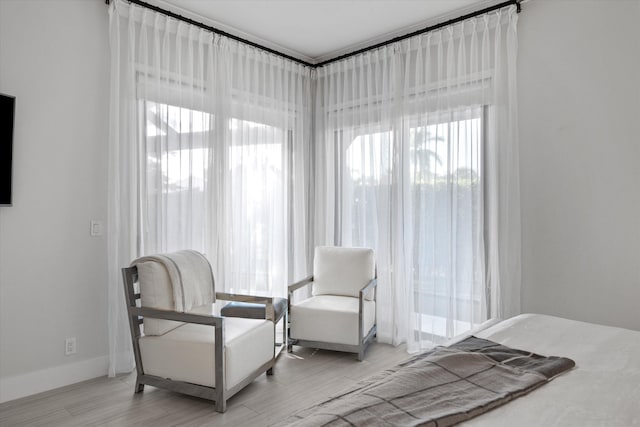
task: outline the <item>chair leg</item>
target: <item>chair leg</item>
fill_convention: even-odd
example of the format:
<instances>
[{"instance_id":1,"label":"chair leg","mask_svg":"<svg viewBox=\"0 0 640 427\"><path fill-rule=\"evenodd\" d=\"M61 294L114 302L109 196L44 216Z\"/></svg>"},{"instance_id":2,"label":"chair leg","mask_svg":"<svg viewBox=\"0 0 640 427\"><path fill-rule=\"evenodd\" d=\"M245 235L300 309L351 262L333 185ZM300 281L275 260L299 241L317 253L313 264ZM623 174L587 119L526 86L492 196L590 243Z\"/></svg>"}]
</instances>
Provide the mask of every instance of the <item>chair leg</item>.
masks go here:
<instances>
[{"instance_id":1,"label":"chair leg","mask_svg":"<svg viewBox=\"0 0 640 427\"><path fill-rule=\"evenodd\" d=\"M286 330L286 344L287 352L290 353L292 352L292 341L290 335L290 329L289 325L287 325ZM288 316L287 317L286 321L288 322L289 321Z\"/></svg>"},{"instance_id":2,"label":"chair leg","mask_svg":"<svg viewBox=\"0 0 640 427\"><path fill-rule=\"evenodd\" d=\"M292 339L289 337L287 344L287 349L288 353L294 352L293 351L293 345L297 345L298 341L298 339Z\"/></svg>"},{"instance_id":3,"label":"chair leg","mask_svg":"<svg viewBox=\"0 0 640 427\"><path fill-rule=\"evenodd\" d=\"M134 391L135 393L139 393L143 391L144 389L144 384L140 383L138 379L137 378Z\"/></svg>"},{"instance_id":4,"label":"chair leg","mask_svg":"<svg viewBox=\"0 0 640 427\"><path fill-rule=\"evenodd\" d=\"M282 339L283 345L288 347L288 324L287 326L288 320L286 313L282 321L283 323L282 333L283 335Z\"/></svg>"},{"instance_id":5,"label":"chair leg","mask_svg":"<svg viewBox=\"0 0 640 427\"><path fill-rule=\"evenodd\" d=\"M223 399L220 400L215 402L216 406L215 410L220 413L224 413L226 410L226 401Z\"/></svg>"},{"instance_id":6,"label":"chair leg","mask_svg":"<svg viewBox=\"0 0 640 427\"><path fill-rule=\"evenodd\" d=\"M271 376L274 374L274 370L272 366L271 368L270 368L266 371L266 375Z\"/></svg>"},{"instance_id":7,"label":"chair leg","mask_svg":"<svg viewBox=\"0 0 640 427\"><path fill-rule=\"evenodd\" d=\"M357 355L357 360L360 361L364 360L364 356L368 346L368 342L365 342L361 344Z\"/></svg>"}]
</instances>

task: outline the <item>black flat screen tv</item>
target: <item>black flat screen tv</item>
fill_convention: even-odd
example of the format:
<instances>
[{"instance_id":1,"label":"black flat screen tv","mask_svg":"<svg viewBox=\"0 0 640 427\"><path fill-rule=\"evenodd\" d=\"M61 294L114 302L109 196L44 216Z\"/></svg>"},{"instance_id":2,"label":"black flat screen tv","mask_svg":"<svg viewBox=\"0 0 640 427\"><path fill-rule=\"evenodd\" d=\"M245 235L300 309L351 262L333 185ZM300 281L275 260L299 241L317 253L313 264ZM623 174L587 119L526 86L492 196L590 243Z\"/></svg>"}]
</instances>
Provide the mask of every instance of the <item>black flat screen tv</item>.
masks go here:
<instances>
[{"instance_id":1,"label":"black flat screen tv","mask_svg":"<svg viewBox=\"0 0 640 427\"><path fill-rule=\"evenodd\" d=\"M15 97L2 94L0 94L0 206L12 206L12 164L13 136L15 107Z\"/></svg>"}]
</instances>

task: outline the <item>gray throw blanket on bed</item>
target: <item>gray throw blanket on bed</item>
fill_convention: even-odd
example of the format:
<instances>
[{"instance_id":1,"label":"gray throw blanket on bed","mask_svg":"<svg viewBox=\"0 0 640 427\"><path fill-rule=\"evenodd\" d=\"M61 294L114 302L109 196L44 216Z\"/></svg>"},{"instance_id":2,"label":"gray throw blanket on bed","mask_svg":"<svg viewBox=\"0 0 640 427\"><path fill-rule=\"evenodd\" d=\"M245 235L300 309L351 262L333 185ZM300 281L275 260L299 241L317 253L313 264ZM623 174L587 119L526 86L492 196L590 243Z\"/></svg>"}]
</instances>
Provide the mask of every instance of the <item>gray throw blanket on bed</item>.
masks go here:
<instances>
[{"instance_id":1,"label":"gray throw blanket on bed","mask_svg":"<svg viewBox=\"0 0 640 427\"><path fill-rule=\"evenodd\" d=\"M551 380L557 375L574 367L575 363L570 359L559 357L547 357L507 347L491 341L472 336L450 347L439 347L414 357L395 367L358 384L355 388L296 414L285 421L284 426L450 426L481 414L527 393Z\"/></svg>"}]
</instances>

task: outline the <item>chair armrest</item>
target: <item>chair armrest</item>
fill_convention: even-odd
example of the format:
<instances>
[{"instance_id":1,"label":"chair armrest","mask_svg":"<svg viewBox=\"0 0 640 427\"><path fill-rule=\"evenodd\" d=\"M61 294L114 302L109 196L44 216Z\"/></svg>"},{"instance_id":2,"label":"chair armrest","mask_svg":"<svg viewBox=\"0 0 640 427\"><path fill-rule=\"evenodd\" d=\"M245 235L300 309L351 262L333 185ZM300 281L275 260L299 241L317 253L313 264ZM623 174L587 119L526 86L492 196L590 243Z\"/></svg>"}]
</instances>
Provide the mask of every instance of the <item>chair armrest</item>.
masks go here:
<instances>
[{"instance_id":1,"label":"chair armrest","mask_svg":"<svg viewBox=\"0 0 640 427\"><path fill-rule=\"evenodd\" d=\"M313 275L310 275L288 286L288 304L290 305L292 302L293 296L293 292L304 287L309 285L313 283Z\"/></svg>"},{"instance_id":2,"label":"chair armrest","mask_svg":"<svg viewBox=\"0 0 640 427\"><path fill-rule=\"evenodd\" d=\"M207 314L199 314L179 312L168 310L163 310L145 307L129 307L130 315L134 315L182 322L222 327L223 318Z\"/></svg>"},{"instance_id":3,"label":"chair armrest","mask_svg":"<svg viewBox=\"0 0 640 427\"><path fill-rule=\"evenodd\" d=\"M265 304L265 318L274 322L275 316L273 304L273 297L256 296L241 294L232 294L228 293L216 292L216 299L219 299L229 301L234 301L250 303L261 304Z\"/></svg>"},{"instance_id":4,"label":"chair armrest","mask_svg":"<svg viewBox=\"0 0 640 427\"><path fill-rule=\"evenodd\" d=\"M231 301L245 302L252 303L260 304L273 303L273 297L260 296L241 294L235 294L219 292L216 292L216 299Z\"/></svg>"},{"instance_id":5,"label":"chair armrest","mask_svg":"<svg viewBox=\"0 0 640 427\"><path fill-rule=\"evenodd\" d=\"M313 282L313 275L309 275L303 279L288 286L288 291L290 295L293 291L294 291L308 285Z\"/></svg>"},{"instance_id":6,"label":"chair armrest","mask_svg":"<svg viewBox=\"0 0 640 427\"><path fill-rule=\"evenodd\" d=\"M369 283L362 288L359 292L360 299L361 299L366 295L370 293L376 286L377 288L377 278L373 278Z\"/></svg>"}]
</instances>

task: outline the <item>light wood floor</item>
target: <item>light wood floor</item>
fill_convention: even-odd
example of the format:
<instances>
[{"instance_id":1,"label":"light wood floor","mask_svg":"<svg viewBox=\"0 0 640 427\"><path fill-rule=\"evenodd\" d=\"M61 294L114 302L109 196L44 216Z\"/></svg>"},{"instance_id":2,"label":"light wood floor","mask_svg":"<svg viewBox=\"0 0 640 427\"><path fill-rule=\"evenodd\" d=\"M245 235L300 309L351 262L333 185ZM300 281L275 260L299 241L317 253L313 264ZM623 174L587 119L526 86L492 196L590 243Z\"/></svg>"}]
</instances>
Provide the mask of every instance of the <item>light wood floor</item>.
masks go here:
<instances>
[{"instance_id":1,"label":"light wood floor","mask_svg":"<svg viewBox=\"0 0 640 427\"><path fill-rule=\"evenodd\" d=\"M227 411L223 414L215 412L212 402L182 395L146 386L144 392L139 394L133 394L135 379L133 374L112 378L99 378L32 396L0 404L0 426L159 426L268 426L278 422L296 412L343 390L371 375L391 367L408 358L405 348L373 343L368 350L364 361L358 362L353 354L294 347L294 352L289 354L284 352L279 356L273 376L262 375L252 383L228 401Z\"/></svg>"}]
</instances>

